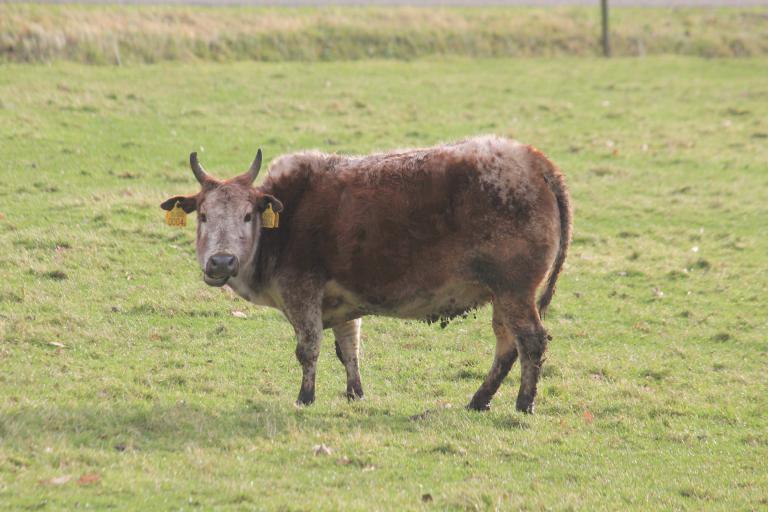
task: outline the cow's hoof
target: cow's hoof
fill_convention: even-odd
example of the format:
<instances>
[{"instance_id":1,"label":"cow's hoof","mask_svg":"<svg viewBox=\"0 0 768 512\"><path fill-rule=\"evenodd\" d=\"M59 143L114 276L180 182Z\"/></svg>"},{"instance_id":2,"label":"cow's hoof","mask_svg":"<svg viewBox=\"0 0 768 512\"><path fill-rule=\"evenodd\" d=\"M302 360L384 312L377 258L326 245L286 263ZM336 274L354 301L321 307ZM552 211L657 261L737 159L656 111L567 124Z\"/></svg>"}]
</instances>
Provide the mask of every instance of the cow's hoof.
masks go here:
<instances>
[{"instance_id":1,"label":"cow's hoof","mask_svg":"<svg viewBox=\"0 0 768 512\"><path fill-rule=\"evenodd\" d=\"M366 397L362 391L357 392L355 391L350 391L348 390L345 395L348 401L355 401L362 400Z\"/></svg>"},{"instance_id":2,"label":"cow's hoof","mask_svg":"<svg viewBox=\"0 0 768 512\"><path fill-rule=\"evenodd\" d=\"M295 403L298 406L307 406L312 404L315 400L315 395L314 391L306 392L302 390L299 394L298 398Z\"/></svg>"},{"instance_id":3,"label":"cow's hoof","mask_svg":"<svg viewBox=\"0 0 768 512\"><path fill-rule=\"evenodd\" d=\"M516 403L516 408L517 410L526 414L534 414L534 400L524 400L518 399Z\"/></svg>"},{"instance_id":4,"label":"cow's hoof","mask_svg":"<svg viewBox=\"0 0 768 512\"><path fill-rule=\"evenodd\" d=\"M466 407L468 410L479 411L479 412L488 411L491 409L490 400L477 400L473 399Z\"/></svg>"}]
</instances>

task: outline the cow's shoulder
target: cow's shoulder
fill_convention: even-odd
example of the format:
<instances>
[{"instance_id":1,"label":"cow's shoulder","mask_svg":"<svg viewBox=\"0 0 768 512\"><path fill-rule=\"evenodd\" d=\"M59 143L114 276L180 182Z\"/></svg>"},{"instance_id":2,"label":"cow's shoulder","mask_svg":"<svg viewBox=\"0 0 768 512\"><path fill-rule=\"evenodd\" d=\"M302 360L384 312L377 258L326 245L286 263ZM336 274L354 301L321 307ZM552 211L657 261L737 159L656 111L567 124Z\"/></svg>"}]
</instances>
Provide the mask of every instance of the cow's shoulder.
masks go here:
<instances>
[{"instance_id":1,"label":"cow's shoulder","mask_svg":"<svg viewBox=\"0 0 768 512\"><path fill-rule=\"evenodd\" d=\"M337 156L315 150L309 150L284 155L280 156L273 161L269 167L267 179L273 182L287 181L294 181L298 179L305 179L315 175L326 174L338 158Z\"/></svg>"}]
</instances>

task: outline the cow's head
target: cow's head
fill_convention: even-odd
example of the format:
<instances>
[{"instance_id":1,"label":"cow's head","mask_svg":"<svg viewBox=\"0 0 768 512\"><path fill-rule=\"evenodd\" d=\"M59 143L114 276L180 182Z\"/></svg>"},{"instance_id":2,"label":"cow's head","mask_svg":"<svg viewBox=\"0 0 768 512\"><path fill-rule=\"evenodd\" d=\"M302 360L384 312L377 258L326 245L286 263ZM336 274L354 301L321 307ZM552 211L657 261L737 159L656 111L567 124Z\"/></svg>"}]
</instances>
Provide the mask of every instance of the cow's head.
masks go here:
<instances>
[{"instance_id":1,"label":"cow's head","mask_svg":"<svg viewBox=\"0 0 768 512\"><path fill-rule=\"evenodd\" d=\"M197 230L196 253L204 275L204 281L211 286L223 286L231 278L237 276L241 266L251 262L257 250L261 227L261 214L270 204L275 212L280 212L283 208L282 202L252 185L261 167L262 154L260 148L248 172L228 180L219 180L208 175L198 161L196 152L190 154L190 165L195 176L201 185L201 189L197 194L185 196L174 196L163 202L160 207L170 211L177 203L187 214L197 210Z\"/></svg>"}]
</instances>

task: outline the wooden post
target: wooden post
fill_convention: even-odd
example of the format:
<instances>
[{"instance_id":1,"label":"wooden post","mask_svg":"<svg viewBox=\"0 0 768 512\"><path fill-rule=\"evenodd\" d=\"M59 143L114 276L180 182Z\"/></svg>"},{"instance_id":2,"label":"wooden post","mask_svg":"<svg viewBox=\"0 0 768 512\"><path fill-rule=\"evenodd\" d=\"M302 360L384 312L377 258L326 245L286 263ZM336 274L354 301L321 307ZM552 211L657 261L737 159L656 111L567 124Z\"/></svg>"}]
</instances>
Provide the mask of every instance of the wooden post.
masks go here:
<instances>
[{"instance_id":1,"label":"wooden post","mask_svg":"<svg viewBox=\"0 0 768 512\"><path fill-rule=\"evenodd\" d=\"M608 4L608 0L601 0L602 29L602 44L603 54L606 58L611 56L611 52L609 34L608 17L609 11Z\"/></svg>"}]
</instances>

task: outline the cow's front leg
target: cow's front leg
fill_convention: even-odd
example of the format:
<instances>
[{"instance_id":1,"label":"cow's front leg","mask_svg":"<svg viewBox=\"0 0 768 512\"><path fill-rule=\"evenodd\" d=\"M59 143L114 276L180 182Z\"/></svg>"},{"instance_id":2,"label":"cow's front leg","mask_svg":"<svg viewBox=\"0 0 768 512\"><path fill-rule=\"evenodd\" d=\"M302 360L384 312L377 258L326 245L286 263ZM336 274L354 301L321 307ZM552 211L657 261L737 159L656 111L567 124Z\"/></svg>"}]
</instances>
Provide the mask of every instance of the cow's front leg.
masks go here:
<instances>
[{"instance_id":1,"label":"cow's front leg","mask_svg":"<svg viewBox=\"0 0 768 512\"><path fill-rule=\"evenodd\" d=\"M361 319L359 318L345 323L333 328L337 356L345 367L347 379L346 392L346 397L350 400L360 399L364 397L359 370L359 348Z\"/></svg>"},{"instance_id":2,"label":"cow's front leg","mask_svg":"<svg viewBox=\"0 0 768 512\"><path fill-rule=\"evenodd\" d=\"M308 405L314 402L315 396L315 376L323 329L320 302L320 286L307 286L300 289L294 288L283 294L285 305L284 313L294 328L297 340L296 356L302 368L302 381L300 390L297 400L297 405Z\"/></svg>"},{"instance_id":3,"label":"cow's front leg","mask_svg":"<svg viewBox=\"0 0 768 512\"><path fill-rule=\"evenodd\" d=\"M322 336L322 324L319 316L316 322L308 319L298 325L294 325L296 331L297 341L296 356L302 368L302 379L301 386L297 401L297 405L309 405L315 401L315 382L316 370Z\"/></svg>"}]
</instances>

